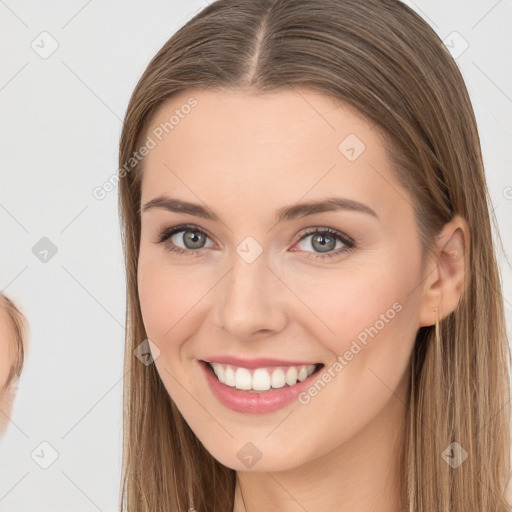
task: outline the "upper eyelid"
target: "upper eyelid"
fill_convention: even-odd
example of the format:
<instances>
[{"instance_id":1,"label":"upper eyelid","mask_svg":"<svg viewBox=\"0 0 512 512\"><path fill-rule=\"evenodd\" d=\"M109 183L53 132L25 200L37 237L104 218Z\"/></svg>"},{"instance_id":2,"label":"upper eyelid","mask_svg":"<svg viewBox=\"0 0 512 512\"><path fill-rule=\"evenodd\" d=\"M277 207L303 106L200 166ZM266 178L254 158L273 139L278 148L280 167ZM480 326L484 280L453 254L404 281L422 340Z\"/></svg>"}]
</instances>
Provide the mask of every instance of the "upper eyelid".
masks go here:
<instances>
[{"instance_id":1,"label":"upper eyelid","mask_svg":"<svg viewBox=\"0 0 512 512\"><path fill-rule=\"evenodd\" d=\"M197 231L203 233L211 239L215 238L211 236L207 230L196 225L188 224L182 225L182 224L163 229L157 233L157 237L158 235L158 240L166 240L172 236L178 233L185 231ZM167 236L165 235L170 234Z\"/></svg>"},{"instance_id":2,"label":"upper eyelid","mask_svg":"<svg viewBox=\"0 0 512 512\"><path fill-rule=\"evenodd\" d=\"M342 231L332 228L323 226L325 227L316 227L306 228L306 232L301 235L298 241L317 232L330 233L338 236L341 238L351 242L355 244L355 241L348 235Z\"/></svg>"}]
</instances>

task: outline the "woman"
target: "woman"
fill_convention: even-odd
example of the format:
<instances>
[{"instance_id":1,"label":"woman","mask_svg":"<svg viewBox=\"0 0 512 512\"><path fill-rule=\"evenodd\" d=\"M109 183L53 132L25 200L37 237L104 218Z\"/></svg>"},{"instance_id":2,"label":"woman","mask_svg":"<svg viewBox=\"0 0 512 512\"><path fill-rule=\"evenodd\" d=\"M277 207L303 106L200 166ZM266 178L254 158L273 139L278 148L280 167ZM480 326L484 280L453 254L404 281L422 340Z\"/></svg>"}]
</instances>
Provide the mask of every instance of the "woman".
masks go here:
<instances>
[{"instance_id":1,"label":"woman","mask_svg":"<svg viewBox=\"0 0 512 512\"><path fill-rule=\"evenodd\" d=\"M397 0L290 0L220 0L209 5L175 33L148 65L129 102L120 143L119 197L127 275L127 313L123 509L131 512L165 510L232 511L507 511L505 493L509 475L509 412L508 349L500 283L491 235L488 197L475 118L461 73L436 34L418 15Z\"/></svg>"}]
</instances>

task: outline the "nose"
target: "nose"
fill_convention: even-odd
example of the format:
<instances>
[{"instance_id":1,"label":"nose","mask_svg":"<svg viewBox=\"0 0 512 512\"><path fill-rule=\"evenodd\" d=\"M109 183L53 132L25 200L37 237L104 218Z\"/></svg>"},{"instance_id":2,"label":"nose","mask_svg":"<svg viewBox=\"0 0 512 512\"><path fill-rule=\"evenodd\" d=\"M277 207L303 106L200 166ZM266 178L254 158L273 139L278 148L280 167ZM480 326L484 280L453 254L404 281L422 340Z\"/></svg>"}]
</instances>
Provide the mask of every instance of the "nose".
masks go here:
<instances>
[{"instance_id":1,"label":"nose","mask_svg":"<svg viewBox=\"0 0 512 512\"><path fill-rule=\"evenodd\" d=\"M233 264L231 269L222 281L215 306L217 325L225 330L236 339L247 340L281 331L285 327L287 319L286 314L287 288L270 267L264 252L254 261L249 263L235 253L233 259Z\"/></svg>"}]
</instances>

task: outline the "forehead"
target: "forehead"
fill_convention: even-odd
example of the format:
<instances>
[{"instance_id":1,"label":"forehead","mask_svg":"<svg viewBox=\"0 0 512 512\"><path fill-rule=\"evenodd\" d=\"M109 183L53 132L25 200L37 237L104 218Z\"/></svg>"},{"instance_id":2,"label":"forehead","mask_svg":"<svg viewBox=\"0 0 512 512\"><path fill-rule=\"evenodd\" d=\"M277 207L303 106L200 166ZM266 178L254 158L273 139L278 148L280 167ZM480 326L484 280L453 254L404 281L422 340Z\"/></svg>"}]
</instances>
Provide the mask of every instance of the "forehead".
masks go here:
<instances>
[{"instance_id":1,"label":"forehead","mask_svg":"<svg viewBox=\"0 0 512 512\"><path fill-rule=\"evenodd\" d=\"M367 120L352 107L318 92L306 89L289 89L271 93L260 93L236 90L199 90L181 91L161 105L154 116L148 132L158 142L178 143L189 142L183 150L191 149L193 142L195 152L202 154L215 151L216 144L233 143L232 150L226 156L240 154L242 150L265 146L266 153L281 148L283 153L292 151L304 153L314 149L340 152L339 143L350 134L355 141L357 136L370 152L378 151L381 144L373 123ZM305 149L301 144L305 141L311 141Z\"/></svg>"},{"instance_id":2,"label":"forehead","mask_svg":"<svg viewBox=\"0 0 512 512\"><path fill-rule=\"evenodd\" d=\"M190 90L180 93L164 103L155 114L145 135L152 139L152 148L145 158L142 185L143 200L162 193L178 193L184 198L197 201L197 196L206 200L230 196L246 205L263 194L272 202L278 204L298 201L306 195L315 196L336 193L376 204L391 200L396 204L398 186L390 169L382 137L374 124L351 107L319 92L306 89L292 89L263 94L229 90Z\"/></svg>"}]
</instances>

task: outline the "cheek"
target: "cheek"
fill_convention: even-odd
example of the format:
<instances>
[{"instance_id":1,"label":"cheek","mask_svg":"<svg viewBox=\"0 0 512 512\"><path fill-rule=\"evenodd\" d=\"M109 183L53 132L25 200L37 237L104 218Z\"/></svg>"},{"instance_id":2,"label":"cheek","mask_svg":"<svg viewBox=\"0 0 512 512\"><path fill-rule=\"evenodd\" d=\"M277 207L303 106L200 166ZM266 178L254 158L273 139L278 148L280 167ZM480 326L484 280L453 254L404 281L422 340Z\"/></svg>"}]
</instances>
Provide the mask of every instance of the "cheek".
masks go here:
<instances>
[{"instance_id":1,"label":"cheek","mask_svg":"<svg viewBox=\"0 0 512 512\"><path fill-rule=\"evenodd\" d=\"M193 378L184 363L187 357L184 353L188 348L187 340L192 336L200 321L198 301L205 292L200 280L196 279L197 273L178 266L172 266L154 257L148 258L141 254L138 267L138 293L143 321L147 336L159 348L159 354L154 363L158 373L169 395L187 421L194 425L201 425L205 428L215 429L215 425L209 424L209 418L202 415L202 408L198 408L196 400L190 400L190 396L199 396L197 389L197 379Z\"/></svg>"},{"instance_id":2,"label":"cheek","mask_svg":"<svg viewBox=\"0 0 512 512\"><path fill-rule=\"evenodd\" d=\"M158 267L153 266L141 258L139 261L138 273L137 277L138 281L138 289L140 306L144 324L148 337L153 340L159 339L163 328L164 319L166 318L165 311L173 311L172 295L163 293L166 287L166 282L164 276L162 276Z\"/></svg>"},{"instance_id":3,"label":"cheek","mask_svg":"<svg viewBox=\"0 0 512 512\"><path fill-rule=\"evenodd\" d=\"M165 258L158 251L142 244L139 256L137 273L139 300L144 323L148 337L157 340L172 326L184 291L180 286L180 274L166 264Z\"/></svg>"},{"instance_id":4,"label":"cheek","mask_svg":"<svg viewBox=\"0 0 512 512\"><path fill-rule=\"evenodd\" d=\"M208 290L208 281L206 276L202 277L199 267L193 270L184 266L171 265L160 257L146 257L142 251L139 260L137 277L140 306L144 325L148 338L155 342L163 354L179 349L179 343L173 343L173 340L185 340L192 334L192 330L197 323L197 316L201 308L201 298Z\"/></svg>"},{"instance_id":5,"label":"cheek","mask_svg":"<svg viewBox=\"0 0 512 512\"><path fill-rule=\"evenodd\" d=\"M394 361L401 350L404 361L413 346L411 344L415 337L420 304L417 284L421 278L419 264L412 259L407 263L391 256L381 260L378 265L361 265L356 268L344 268L342 274L329 273L316 279L313 287L311 280L304 279L295 282L294 291L308 307L309 313L301 317L303 324L317 339L326 348L333 354L341 355L349 351L346 358L352 360L357 353L362 364L369 357L383 361Z\"/></svg>"}]
</instances>

